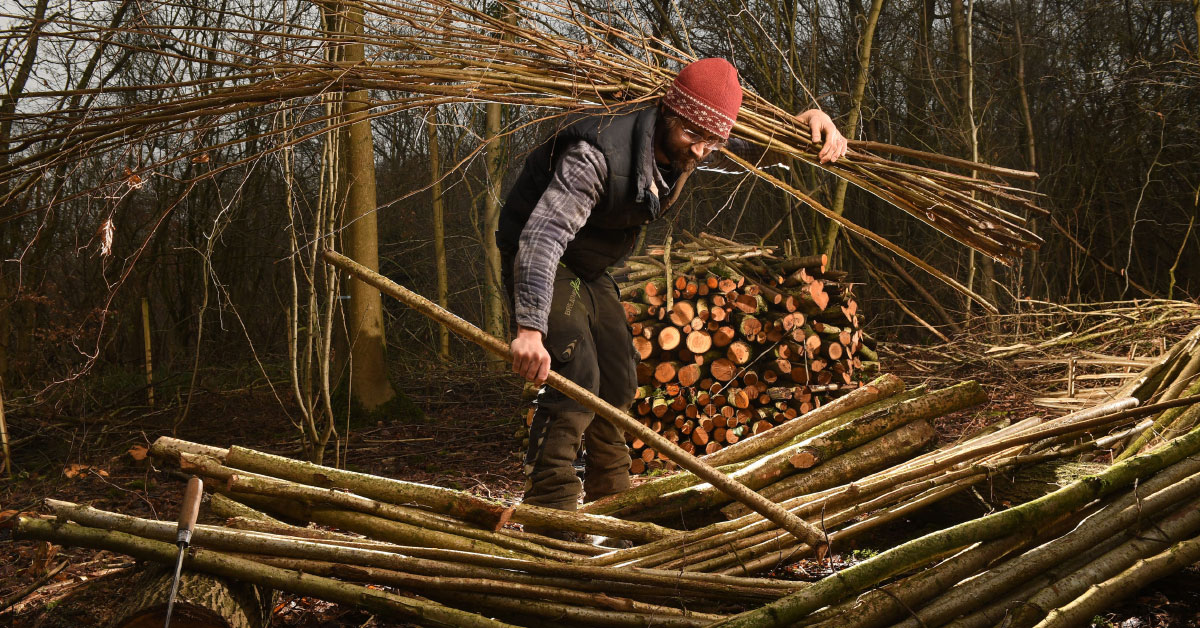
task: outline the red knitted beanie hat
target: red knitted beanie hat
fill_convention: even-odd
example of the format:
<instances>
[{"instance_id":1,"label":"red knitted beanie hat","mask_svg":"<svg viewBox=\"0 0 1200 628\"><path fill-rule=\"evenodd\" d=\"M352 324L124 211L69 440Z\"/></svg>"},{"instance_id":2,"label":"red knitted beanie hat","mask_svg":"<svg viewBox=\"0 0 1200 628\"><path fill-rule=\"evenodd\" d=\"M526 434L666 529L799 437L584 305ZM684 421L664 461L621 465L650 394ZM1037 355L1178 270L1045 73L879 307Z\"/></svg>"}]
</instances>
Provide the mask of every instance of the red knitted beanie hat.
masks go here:
<instances>
[{"instance_id":1,"label":"red knitted beanie hat","mask_svg":"<svg viewBox=\"0 0 1200 628\"><path fill-rule=\"evenodd\" d=\"M663 99L664 104L676 113L696 126L727 140L741 105L742 93L736 69L724 58L705 58L692 63L681 70Z\"/></svg>"}]
</instances>

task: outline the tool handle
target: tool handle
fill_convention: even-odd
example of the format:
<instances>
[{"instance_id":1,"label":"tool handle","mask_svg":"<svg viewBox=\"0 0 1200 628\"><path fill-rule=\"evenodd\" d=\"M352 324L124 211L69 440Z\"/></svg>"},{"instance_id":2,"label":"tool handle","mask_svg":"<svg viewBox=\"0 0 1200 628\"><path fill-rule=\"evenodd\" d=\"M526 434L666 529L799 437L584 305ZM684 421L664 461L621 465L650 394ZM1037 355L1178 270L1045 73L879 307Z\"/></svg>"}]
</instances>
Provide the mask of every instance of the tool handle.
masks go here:
<instances>
[{"instance_id":1,"label":"tool handle","mask_svg":"<svg viewBox=\"0 0 1200 628\"><path fill-rule=\"evenodd\" d=\"M185 492L178 522L177 543L190 543L191 535L197 520L203 489L203 481L198 477L193 476L189 480Z\"/></svg>"}]
</instances>

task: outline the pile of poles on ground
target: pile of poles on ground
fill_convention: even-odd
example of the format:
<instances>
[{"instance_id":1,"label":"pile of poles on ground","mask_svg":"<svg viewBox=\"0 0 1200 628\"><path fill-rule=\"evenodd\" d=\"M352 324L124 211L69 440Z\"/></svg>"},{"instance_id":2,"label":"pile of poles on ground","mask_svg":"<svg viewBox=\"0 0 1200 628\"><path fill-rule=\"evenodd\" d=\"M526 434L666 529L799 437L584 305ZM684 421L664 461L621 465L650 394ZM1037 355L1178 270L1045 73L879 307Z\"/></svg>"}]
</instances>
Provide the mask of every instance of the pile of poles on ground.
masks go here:
<instances>
[{"instance_id":1,"label":"pile of poles on ground","mask_svg":"<svg viewBox=\"0 0 1200 628\"><path fill-rule=\"evenodd\" d=\"M237 447L225 449L163 438L151 452L207 479L212 510L225 524L198 528L187 568L375 610L430 625L499 625L497 618L520 625L689 626L881 626L993 626L1006 615L1018 626L1073 626L1132 588L1200 560L1200 428L1112 465L1102 464L1063 486L1050 481L1042 492L978 518L956 521L812 583L762 578L773 569L821 554L685 472L661 478L569 513L499 503L467 493L314 465ZM1108 454L1113 444L1145 430L1167 406L1196 409L1196 396L1146 405L1129 396L1056 418L987 424L961 441L930 450L933 420L984 401L983 391L972 381L937 390L905 389L899 379L886 374L785 424L707 455L705 460L825 531L836 554L885 524L894 535L912 516L952 496L989 496L1002 480ZM17 536L106 549L162 562L174 559L174 525L52 501L53 518L23 516L16 525ZM1177 361L1193 349L1197 330L1138 378L1128 392L1149 395L1162 388ZM515 523L625 539L634 545L621 549L552 539L516 529Z\"/></svg>"},{"instance_id":2,"label":"pile of poles on ground","mask_svg":"<svg viewBox=\"0 0 1200 628\"><path fill-rule=\"evenodd\" d=\"M858 308L845 272L826 269L826 255L776 258L774 248L745 245L703 233L697 238L672 246L671 240L631 259L615 273L638 357L638 392L631 412L643 423L690 453L703 456L784 423L859 385L864 374L878 372L877 356L862 333ZM631 437L632 473L675 467L662 454Z\"/></svg>"}]
</instances>

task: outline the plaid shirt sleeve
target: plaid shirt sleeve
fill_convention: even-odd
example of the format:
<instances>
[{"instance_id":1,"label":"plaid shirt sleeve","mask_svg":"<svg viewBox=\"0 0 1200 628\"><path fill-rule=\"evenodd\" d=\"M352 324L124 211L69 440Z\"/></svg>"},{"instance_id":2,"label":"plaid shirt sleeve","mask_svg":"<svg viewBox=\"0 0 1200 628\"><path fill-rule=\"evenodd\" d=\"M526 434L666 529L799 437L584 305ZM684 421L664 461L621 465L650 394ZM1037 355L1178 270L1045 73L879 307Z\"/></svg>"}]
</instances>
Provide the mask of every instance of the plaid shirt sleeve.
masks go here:
<instances>
[{"instance_id":1,"label":"plaid shirt sleeve","mask_svg":"<svg viewBox=\"0 0 1200 628\"><path fill-rule=\"evenodd\" d=\"M607 163L601 151L587 142L580 141L568 146L557 162L551 181L532 212L521 233L514 269L515 317L518 325L546 333L557 265L567 245L584 225L602 194L608 175Z\"/></svg>"}]
</instances>

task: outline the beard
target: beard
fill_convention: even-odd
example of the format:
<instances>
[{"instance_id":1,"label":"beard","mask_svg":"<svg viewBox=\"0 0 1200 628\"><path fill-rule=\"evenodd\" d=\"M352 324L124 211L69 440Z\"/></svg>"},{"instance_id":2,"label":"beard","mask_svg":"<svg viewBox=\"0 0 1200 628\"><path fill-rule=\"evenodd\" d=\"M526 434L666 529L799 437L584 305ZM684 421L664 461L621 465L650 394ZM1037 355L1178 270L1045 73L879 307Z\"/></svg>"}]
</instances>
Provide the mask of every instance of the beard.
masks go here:
<instances>
[{"instance_id":1,"label":"beard","mask_svg":"<svg viewBox=\"0 0 1200 628\"><path fill-rule=\"evenodd\" d=\"M699 161L691 150L690 144L683 146L668 146L665 151L673 170L680 171L687 171L695 168Z\"/></svg>"},{"instance_id":2,"label":"beard","mask_svg":"<svg viewBox=\"0 0 1200 628\"><path fill-rule=\"evenodd\" d=\"M686 143L676 144L670 140L671 126L661 118L656 126L654 134L654 140L661 153L667 160L669 165L673 170L683 172L695 168L699 161L691 150L691 145Z\"/></svg>"}]
</instances>

